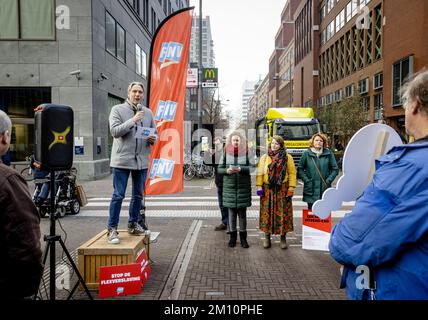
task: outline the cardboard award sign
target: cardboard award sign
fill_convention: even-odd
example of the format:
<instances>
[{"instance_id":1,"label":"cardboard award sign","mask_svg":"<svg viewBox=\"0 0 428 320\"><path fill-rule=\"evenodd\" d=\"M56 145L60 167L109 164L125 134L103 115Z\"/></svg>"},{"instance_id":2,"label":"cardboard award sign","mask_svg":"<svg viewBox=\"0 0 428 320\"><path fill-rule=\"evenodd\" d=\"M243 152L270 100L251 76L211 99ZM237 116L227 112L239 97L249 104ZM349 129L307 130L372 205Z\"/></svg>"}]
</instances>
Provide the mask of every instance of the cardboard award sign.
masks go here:
<instances>
[{"instance_id":1,"label":"cardboard award sign","mask_svg":"<svg viewBox=\"0 0 428 320\"><path fill-rule=\"evenodd\" d=\"M326 219L330 214L330 212L338 210L342 207L342 203L356 200L364 191L367 186L371 181L375 170L375 160L385 154L395 146L403 145L401 139L397 132L392 127L382 124L370 124L359 130L351 139L345 151L342 168L343 174L338 181L336 187L327 189L323 194L321 199L315 202L312 208L313 213L322 219Z\"/></svg>"}]
</instances>

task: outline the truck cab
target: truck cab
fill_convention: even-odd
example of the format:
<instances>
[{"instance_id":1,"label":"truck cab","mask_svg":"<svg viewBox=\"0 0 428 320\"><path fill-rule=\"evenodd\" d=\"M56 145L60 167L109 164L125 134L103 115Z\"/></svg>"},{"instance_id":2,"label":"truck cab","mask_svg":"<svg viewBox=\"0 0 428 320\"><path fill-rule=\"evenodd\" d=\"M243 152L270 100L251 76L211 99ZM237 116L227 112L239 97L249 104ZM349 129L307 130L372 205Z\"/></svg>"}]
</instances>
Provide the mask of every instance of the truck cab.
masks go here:
<instances>
[{"instance_id":1,"label":"truck cab","mask_svg":"<svg viewBox=\"0 0 428 320\"><path fill-rule=\"evenodd\" d=\"M313 108L269 108L265 117L257 120L255 125L256 133L256 153L258 157L267 152L267 147L274 135L278 135L284 138L285 144L287 151L293 158L297 166L302 154L309 146L309 139L316 133L322 132L319 121L315 118Z\"/></svg>"}]
</instances>

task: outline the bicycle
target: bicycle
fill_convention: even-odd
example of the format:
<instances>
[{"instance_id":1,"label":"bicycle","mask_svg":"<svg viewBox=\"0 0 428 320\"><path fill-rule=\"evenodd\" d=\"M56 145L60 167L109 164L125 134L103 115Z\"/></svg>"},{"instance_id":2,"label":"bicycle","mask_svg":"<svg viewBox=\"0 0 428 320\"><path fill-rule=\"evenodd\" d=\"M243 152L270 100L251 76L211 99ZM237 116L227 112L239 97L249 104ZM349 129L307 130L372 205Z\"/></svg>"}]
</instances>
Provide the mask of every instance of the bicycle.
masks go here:
<instances>
[{"instance_id":1,"label":"bicycle","mask_svg":"<svg viewBox=\"0 0 428 320\"><path fill-rule=\"evenodd\" d=\"M32 163L34 160L34 155L29 155L31 156L27 156L25 160L29 162L28 166L21 170L20 173L26 181L33 181L34 179L33 172Z\"/></svg>"},{"instance_id":2,"label":"bicycle","mask_svg":"<svg viewBox=\"0 0 428 320\"><path fill-rule=\"evenodd\" d=\"M203 157L194 156L191 163L187 165L184 169L184 174L183 178L187 181L191 180L196 176L200 178L213 178L215 174L215 172L213 166L206 165L203 161Z\"/></svg>"}]
</instances>

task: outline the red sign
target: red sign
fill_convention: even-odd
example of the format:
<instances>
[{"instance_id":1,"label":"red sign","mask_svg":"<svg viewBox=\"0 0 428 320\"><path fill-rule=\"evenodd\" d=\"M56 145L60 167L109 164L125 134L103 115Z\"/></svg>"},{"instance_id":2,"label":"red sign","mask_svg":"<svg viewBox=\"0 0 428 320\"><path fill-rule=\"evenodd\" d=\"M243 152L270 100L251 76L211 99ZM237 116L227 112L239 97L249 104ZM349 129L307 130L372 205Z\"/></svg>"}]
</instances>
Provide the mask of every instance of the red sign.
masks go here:
<instances>
[{"instance_id":1,"label":"red sign","mask_svg":"<svg viewBox=\"0 0 428 320\"><path fill-rule=\"evenodd\" d=\"M104 298L120 296L124 296L141 293L141 285L142 281L141 272L141 266L138 262L134 264L124 265L118 266L100 267L99 297Z\"/></svg>"},{"instance_id":2,"label":"red sign","mask_svg":"<svg viewBox=\"0 0 428 320\"><path fill-rule=\"evenodd\" d=\"M140 266L142 283L142 286L144 286L147 281L149 276L150 276L151 270L148 258L145 249L142 249L137 258L136 261Z\"/></svg>"},{"instance_id":3,"label":"red sign","mask_svg":"<svg viewBox=\"0 0 428 320\"><path fill-rule=\"evenodd\" d=\"M150 108L154 115L154 119L158 133L158 142L152 147L148 175L145 187L145 193L149 195L178 193L183 191L183 137L186 85L192 21L193 8L187 8L178 11L164 19L156 32L152 41L149 67L148 98Z\"/></svg>"},{"instance_id":4,"label":"red sign","mask_svg":"<svg viewBox=\"0 0 428 320\"><path fill-rule=\"evenodd\" d=\"M303 225L311 228L329 233L331 233L332 226L331 213L327 219L322 219L315 215L309 210L303 210L303 219L302 223Z\"/></svg>"}]
</instances>

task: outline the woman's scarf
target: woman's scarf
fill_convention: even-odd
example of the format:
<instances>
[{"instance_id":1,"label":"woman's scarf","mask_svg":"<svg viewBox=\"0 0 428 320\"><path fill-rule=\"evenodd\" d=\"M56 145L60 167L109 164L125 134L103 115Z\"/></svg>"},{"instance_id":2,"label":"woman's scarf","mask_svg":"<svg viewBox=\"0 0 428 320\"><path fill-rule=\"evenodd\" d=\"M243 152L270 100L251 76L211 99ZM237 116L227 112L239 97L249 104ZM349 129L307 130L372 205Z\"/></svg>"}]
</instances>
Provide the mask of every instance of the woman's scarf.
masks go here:
<instances>
[{"instance_id":1,"label":"woman's scarf","mask_svg":"<svg viewBox=\"0 0 428 320\"><path fill-rule=\"evenodd\" d=\"M310 149L317 157L318 159L323 152L325 150L322 148L319 149L321 150L314 149L316 148L311 147Z\"/></svg>"},{"instance_id":2,"label":"woman's scarf","mask_svg":"<svg viewBox=\"0 0 428 320\"><path fill-rule=\"evenodd\" d=\"M287 168L287 154L285 148L281 148L281 149L275 152L269 148L268 154L272 161L268 167L269 173L268 171L269 179L269 188L272 189L276 188L280 188L283 183L286 174Z\"/></svg>"}]
</instances>

